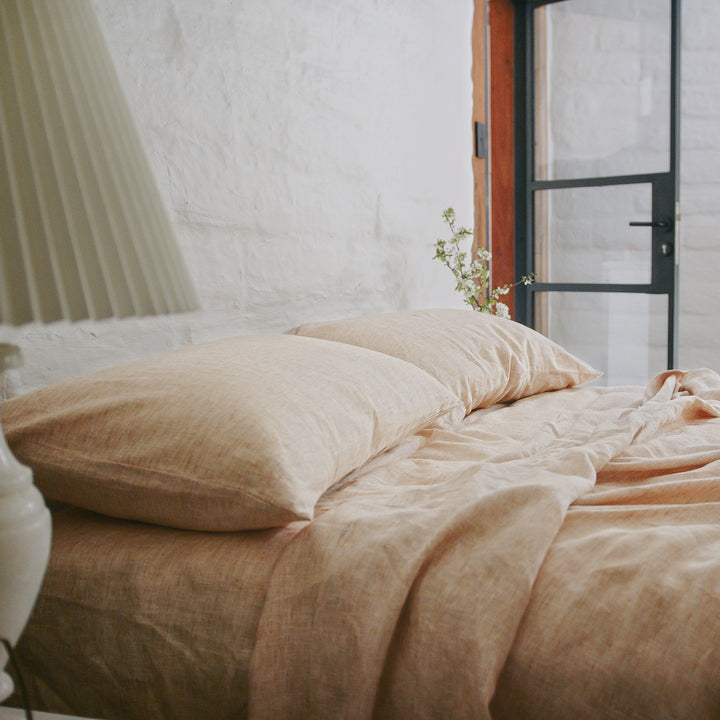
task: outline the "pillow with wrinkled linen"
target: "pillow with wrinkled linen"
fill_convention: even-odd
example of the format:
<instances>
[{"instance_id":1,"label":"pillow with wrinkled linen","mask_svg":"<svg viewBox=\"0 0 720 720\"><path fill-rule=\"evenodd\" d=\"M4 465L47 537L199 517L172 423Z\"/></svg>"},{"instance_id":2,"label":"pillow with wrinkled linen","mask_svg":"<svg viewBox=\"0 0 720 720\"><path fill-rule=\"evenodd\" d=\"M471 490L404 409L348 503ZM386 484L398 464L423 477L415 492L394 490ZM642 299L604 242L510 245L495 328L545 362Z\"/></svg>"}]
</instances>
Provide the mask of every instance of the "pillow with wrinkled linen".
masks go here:
<instances>
[{"instance_id":1,"label":"pillow with wrinkled linen","mask_svg":"<svg viewBox=\"0 0 720 720\"><path fill-rule=\"evenodd\" d=\"M601 373L539 333L520 324L491 314L469 310L431 309L364 316L336 321L303 324L293 330L293 334L343 342L382 352L414 364L436 378L463 401L467 411L548 391L574 386L597 378Z\"/></svg>"},{"instance_id":2,"label":"pillow with wrinkled linen","mask_svg":"<svg viewBox=\"0 0 720 720\"><path fill-rule=\"evenodd\" d=\"M188 529L222 531L266 528L312 518L315 501L335 482L409 434L427 426L454 423L463 417L461 402L439 382L411 364L389 356L346 344L280 334L238 337L199 345L54 384L4 402L0 408L7 439L16 457L34 470L35 482L47 499L68 503L111 516Z\"/></svg>"}]
</instances>

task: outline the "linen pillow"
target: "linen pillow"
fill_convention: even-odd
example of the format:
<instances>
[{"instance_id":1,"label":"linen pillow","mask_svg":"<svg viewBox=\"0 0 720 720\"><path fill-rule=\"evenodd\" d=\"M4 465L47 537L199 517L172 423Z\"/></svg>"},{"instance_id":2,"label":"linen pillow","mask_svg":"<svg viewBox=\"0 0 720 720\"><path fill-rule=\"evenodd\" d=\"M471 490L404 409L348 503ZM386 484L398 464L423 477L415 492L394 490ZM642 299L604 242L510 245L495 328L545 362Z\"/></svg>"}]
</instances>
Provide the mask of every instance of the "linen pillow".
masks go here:
<instances>
[{"instance_id":1,"label":"linen pillow","mask_svg":"<svg viewBox=\"0 0 720 720\"><path fill-rule=\"evenodd\" d=\"M561 389L595 379L600 373L541 334L521 324L489 314L470 310L432 309L366 316L336 321L304 324L293 330L293 334L343 342L383 352L414 364L436 378L463 401L467 411L551 390Z\"/></svg>"},{"instance_id":2,"label":"linen pillow","mask_svg":"<svg viewBox=\"0 0 720 720\"><path fill-rule=\"evenodd\" d=\"M300 519L311 519L317 498L335 482L410 433L428 425L455 423L463 417L462 404L441 384L419 369L396 358L349 345L288 335L244 336L195 346L52 385L4 402L0 408L9 444L18 459L34 470L36 484L49 500L65 502L108 515L188 529L224 531L273 527Z\"/></svg>"}]
</instances>

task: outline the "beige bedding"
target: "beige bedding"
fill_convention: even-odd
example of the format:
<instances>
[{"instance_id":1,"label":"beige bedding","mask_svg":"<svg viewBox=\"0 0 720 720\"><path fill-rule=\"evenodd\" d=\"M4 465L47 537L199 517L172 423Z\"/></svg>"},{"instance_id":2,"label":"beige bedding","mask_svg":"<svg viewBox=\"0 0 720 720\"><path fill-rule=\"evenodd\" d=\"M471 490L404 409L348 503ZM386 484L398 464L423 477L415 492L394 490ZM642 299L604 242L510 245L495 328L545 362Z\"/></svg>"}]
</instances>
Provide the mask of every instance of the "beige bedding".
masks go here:
<instances>
[{"instance_id":1,"label":"beige bedding","mask_svg":"<svg viewBox=\"0 0 720 720\"><path fill-rule=\"evenodd\" d=\"M19 647L38 706L103 718L398 718L587 718L718 718L720 710L720 377L708 371L662 375L648 389L583 387L542 394L474 412L455 431L436 429L416 434L354 474L352 480L322 496L313 520L271 530L213 534L114 520L68 507L55 513L54 555L40 600Z\"/></svg>"}]
</instances>

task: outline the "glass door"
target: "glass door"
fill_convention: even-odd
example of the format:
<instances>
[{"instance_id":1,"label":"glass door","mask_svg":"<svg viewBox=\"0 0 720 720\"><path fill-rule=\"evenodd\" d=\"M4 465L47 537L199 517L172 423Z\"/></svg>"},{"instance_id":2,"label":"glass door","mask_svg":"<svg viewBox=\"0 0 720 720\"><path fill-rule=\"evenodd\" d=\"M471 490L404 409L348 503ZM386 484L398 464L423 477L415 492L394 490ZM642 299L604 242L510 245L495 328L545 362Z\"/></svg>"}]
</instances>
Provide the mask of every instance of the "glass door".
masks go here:
<instances>
[{"instance_id":1,"label":"glass door","mask_svg":"<svg viewBox=\"0 0 720 720\"><path fill-rule=\"evenodd\" d=\"M678 248L677 235L679 52L679 0L553 0L517 3L516 16L516 271L518 275L535 274L536 283L516 290L516 318L539 330L605 372L602 381L610 385L645 383L654 373L676 365Z\"/></svg>"}]
</instances>

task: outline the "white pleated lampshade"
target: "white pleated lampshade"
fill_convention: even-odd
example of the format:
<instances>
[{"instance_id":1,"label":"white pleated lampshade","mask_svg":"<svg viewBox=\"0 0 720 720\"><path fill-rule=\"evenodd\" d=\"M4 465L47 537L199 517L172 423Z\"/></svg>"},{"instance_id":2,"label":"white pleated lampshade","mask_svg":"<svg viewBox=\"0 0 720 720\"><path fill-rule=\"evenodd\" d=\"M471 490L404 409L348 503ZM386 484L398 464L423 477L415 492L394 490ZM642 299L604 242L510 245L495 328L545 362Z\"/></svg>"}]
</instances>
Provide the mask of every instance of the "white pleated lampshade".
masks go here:
<instances>
[{"instance_id":1,"label":"white pleated lampshade","mask_svg":"<svg viewBox=\"0 0 720 720\"><path fill-rule=\"evenodd\" d=\"M98 23L88 0L0 0L0 322L14 324L181 312L197 308L197 300Z\"/></svg>"}]
</instances>

